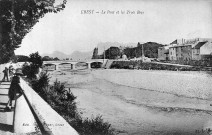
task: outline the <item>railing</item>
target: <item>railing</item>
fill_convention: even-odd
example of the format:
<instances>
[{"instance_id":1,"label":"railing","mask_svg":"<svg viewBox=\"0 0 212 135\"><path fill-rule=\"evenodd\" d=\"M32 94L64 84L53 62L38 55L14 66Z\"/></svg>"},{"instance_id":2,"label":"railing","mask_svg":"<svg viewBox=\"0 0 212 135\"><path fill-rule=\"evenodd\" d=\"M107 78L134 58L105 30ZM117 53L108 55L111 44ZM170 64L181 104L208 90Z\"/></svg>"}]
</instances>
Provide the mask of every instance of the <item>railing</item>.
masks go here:
<instances>
[{"instance_id":1,"label":"railing","mask_svg":"<svg viewBox=\"0 0 212 135\"><path fill-rule=\"evenodd\" d=\"M21 87L23 91L23 95L19 97L16 101L14 116L14 132L16 133L37 132L35 131L37 130L32 128L36 128L37 125L43 135L78 135L78 134L75 129L70 126L63 117L62 117L45 102L21 77L20 79L20 87ZM29 120L26 119L31 119ZM34 123L36 122L37 124Z\"/></svg>"}]
</instances>

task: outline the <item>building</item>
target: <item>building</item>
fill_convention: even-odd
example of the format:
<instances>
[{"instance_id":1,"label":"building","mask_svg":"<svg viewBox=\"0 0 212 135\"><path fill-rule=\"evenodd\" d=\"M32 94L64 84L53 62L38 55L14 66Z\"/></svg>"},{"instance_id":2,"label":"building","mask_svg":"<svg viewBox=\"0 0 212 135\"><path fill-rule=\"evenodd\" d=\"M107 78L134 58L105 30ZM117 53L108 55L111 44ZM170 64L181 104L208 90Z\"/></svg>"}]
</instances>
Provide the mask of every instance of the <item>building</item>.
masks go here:
<instances>
[{"instance_id":1,"label":"building","mask_svg":"<svg viewBox=\"0 0 212 135\"><path fill-rule=\"evenodd\" d=\"M185 61L192 60L199 60L203 59L203 56L208 55L210 55L212 52L212 39L208 38L197 38L193 39L186 39L188 40L182 39L181 41L183 42L180 42L180 40L176 40L169 44L173 46L169 47L169 60L181 60Z\"/></svg>"},{"instance_id":2,"label":"building","mask_svg":"<svg viewBox=\"0 0 212 135\"><path fill-rule=\"evenodd\" d=\"M168 55L169 59L170 60L177 60L182 57L181 54L181 48L182 44L186 43L185 42L185 39L178 39L174 40L171 44L170 42L169 53L169 57Z\"/></svg>"},{"instance_id":3,"label":"building","mask_svg":"<svg viewBox=\"0 0 212 135\"><path fill-rule=\"evenodd\" d=\"M200 47L200 55L212 55L212 40L210 40L204 44Z\"/></svg>"},{"instance_id":4,"label":"building","mask_svg":"<svg viewBox=\"0 0 212 135\"><path fill-rule=\"evenodd\" d=\"M164 47L159 47L158 50L158 60L169 60L169 46L162 46Z\"/></svg>"},{"instance_id":5,"label":"building","mask_svg":"<svg viewBox=\"0 0 212 135\"><path fill-rule=\"evenodd\" d=\"M169 60L177 60L176 55L176 47L170 47L169 50Z\"/></svg>"},{"instance_id":6,"label":"building","mask_svg":"<svg viewBox=\"0 0 212 135\"><path fill-rule=\"evenodd\" d=\"M196 46L193 48L192 49L192 59L195 60L201 60L205 58L203 57L206 57L208 55L212 55L212 41L206 41L202 42L198 42Z\"/></svg>"},{"instance_id":7,"label":"building","mask_svg":"<svg viewBox=\"0 0 212 135\"><path fill-rule=\"evenodd\" d=\"M192 53L191 55L192 51L191 53L192 48L192 44L188 44L184 45L181 45L170 47L169 52L170 57L169 55L170 60L191 60L192 58Z\"/></svg>"}]
</instances>

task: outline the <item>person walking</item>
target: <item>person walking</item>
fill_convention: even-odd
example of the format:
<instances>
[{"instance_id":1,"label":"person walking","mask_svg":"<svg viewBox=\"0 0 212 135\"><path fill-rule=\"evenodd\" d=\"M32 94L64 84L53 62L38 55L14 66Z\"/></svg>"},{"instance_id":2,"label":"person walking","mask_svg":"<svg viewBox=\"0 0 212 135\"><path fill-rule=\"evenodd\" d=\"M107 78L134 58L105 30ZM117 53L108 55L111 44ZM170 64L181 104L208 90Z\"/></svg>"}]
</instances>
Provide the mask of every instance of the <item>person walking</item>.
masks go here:
<instances>
[{"instance_id":1,"label":"person walking","mask_svg":"<svg viewBox=\"0 0 212 135\"><path fill-rule=\"evenodd\" d=\"M3 81L5 81L5 77L8 82L9 80L9 76L8 78L9 71L7 67L5 67L4 71L3 69L4 76L2 80Z\"/></svg>"},{"instance_id":2,"label":"person walking","mask_svg":"<svg viewBox=\"0 0 212 135\"><path fill-rule=\"evenodd\" d=\"M12 65L10 65L9 68L9 79L11 82L13 75L14 77L14 69Z\"/></svg>"},{"instance_id":3,"label":"person walking","mask_svg":"<svg viewBox=\"0 0 212 135\"><path fill-rule=\"evenodd\" d=\"M12 100L14 100L18 98L20 95L21 97L22 91L22 90L20 86L20 76L23 75L21 69L17 69L15 74L13 78L12 79L12 80L9 90L8 94L9 98L9 100L7 104L6 110L11 110L12 106Z\"/></svg>"}]
</instances>

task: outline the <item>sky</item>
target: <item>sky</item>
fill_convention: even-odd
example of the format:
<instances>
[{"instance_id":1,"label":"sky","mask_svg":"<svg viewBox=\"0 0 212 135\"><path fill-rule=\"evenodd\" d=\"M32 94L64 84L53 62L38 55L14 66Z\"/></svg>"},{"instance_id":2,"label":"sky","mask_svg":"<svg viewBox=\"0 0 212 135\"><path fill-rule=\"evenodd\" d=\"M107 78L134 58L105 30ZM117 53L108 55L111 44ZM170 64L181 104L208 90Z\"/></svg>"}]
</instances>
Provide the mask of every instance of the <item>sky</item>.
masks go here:
<instances>
[{"instance_id":1,"label":"sky","mask_svg":"<svg viewBox=\"0 0 212 135\"><path fill-rule=\"evenodd\" d=\"M23 40L20 48L15 51L16 54L28 55L37 51L41 54L51 53L55 51L59 51L66 54L70 54L75 51L91 51L96 47L99 42L118 42L123 43L152 42L156 42L164 44L168 44L177 39L185 38L183 39L200 38L212 38L212 1L208 0L156 0L115 0L109 0L105 1L101 0L89 0L85 1L81 0L67 0L66 8L62 11L56 14L52 13L46 14L33 28L26 36ZM89 10L93 11L93 14L85 14L85 10Z\"/></svg>"}]
</instances>

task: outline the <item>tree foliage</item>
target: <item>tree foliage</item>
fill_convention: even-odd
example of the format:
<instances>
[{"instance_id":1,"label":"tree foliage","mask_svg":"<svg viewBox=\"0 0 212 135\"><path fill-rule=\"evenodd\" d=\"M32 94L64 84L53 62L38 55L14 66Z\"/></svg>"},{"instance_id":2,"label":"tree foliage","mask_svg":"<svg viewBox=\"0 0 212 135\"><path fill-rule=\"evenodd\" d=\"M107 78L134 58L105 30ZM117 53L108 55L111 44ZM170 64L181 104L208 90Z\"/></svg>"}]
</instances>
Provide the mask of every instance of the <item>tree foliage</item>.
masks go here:
<instances>
[{"instance_id":1,"label":"tree foliage","mask_svg":"<svg viewBox=\"0 0 212 135\"><path fill-rule=\"evenodd\" d=\"M15 57L17 62L24 62L29 61L29 57L24 55L16 55Z\"/></svg>"},{"instance_id":2,"label":"tree foliage","mask_svg":"<svg viewBox=\"0 0 212 135\"><path fill-rule=\"evenodd\" d=\"M131 48L125 48L123 52L124 52L124 53L128 58L141 57L142 55L142 46L143 44L144 54L145 56L151 58L157 58L158 54L158 48L164 46L164 45L153 42L149 42L142 44L138 43L137 47Z\"/></svg>"},{"instance_id":3,"label":"tree foliage","mask_svg":"<svg viewBox=\"0 0 212 135\"><path fill-rule=\"evenodd\" d=\"M42 62L42 57L40 56L38 52L30 54L30 56L28 60L29 60L30 64L31 65L27 65L23 66L23 74L27 76L27 77L31 79L32 78L36 78L36 74L39 72L39 68L42 67L43 61Z\"/></svg>"},{"instance_id":4,"label":"tree foliage","mask_svg":"<svg viewBox=\"0 0 212 135\"><path fill-rule=\"evenodd\" d=\"M45 56L41 59L44 61L50 61L54 59L48 56Z\"/></svg>"},{"instance_id":5,"label":"tree foliage","mask_svg":"<svg viewBox=\"0 0 212 135\"><path fill-rule=\"evenodd\" d=\"M56 61L61 60L57 57L56 57L52 60Z\"/></svg>"},{"instance_id":6,"label":"tree foliage","mask_svg":"<svg viewBox=\"0 0 212 135\"><path fill-rule=\"evenodd\" d=\"M121 53L119 48L117 47L111 47L105 51L105 55L106 59L115 59L119 57L120 57Z\"/></svg>"},{"instance_id":7,"label":"tree foliage","mask_svg":"<svg viewBox=\"0 0 212 135\"><path fill-rule=\"evenodd\" d=\"M77 107L77 104L75 100L77 98L72 92L67 90L65 86L65 83L62 83L56 80L51 86L49 83L49 78L50 80L49 74L45 73L41 73L39 79L28 80L30 83L32 87L49 105L69 123L73 128L77 130L80 135L113 135L115 134L114 130L109 123L104 121L102 117L102 116L99 115L90 119L88 118L84 118L82 117L80 112Z\"/></svg>"},{"instance_id":8,"label":"tree foliage","mask_svg":"<svg viewBox=\"0 0 212 135\"><path fill-rule=\"evenodd\" d=\"M47 56L44 56L42 59L42 61L56 61L61 60L59 58L55 57L55 58Z\"/></svg>"},{"instance_id":9,"label":"tree foliage","mask_svg":"<svg viewBox=\"0 0 212 135\"><path fill-rule=\"evenodd\" d=\"M94 48L93 52L92 59L103 59L104 58L104 54L100 55L98 53L98 48L96 48L98 47Z\"/></svg>"},{"instance_id":10,"label":"tree foliage","mask_svg":"<svg viewBox=\"0 0 212 135\"><path fill-rule=\"evenodd\" d=\"M98 48L94 48L93 52L92 59L97 59L98 57Z\"/></svg>"},{"instance_id":11,"label":"tree foliage","mask_svg":"<svg viewBox=\"0 0 212 135\"><path fill-rule=\"evenodd\" d=\"M40 56L38 52L37 52L30 54L29 62L30 60L31 64L32 65L36 68L38 68L42 67L43 61L42 62L42 57Z\"/></svg>"},{"instance_id":12,"label":"tree foliage","mask_svg":"<svg viewBox=\"0 0 212 135\"><path fill-rule=\"evenodd\" d=\"M0 63L4 63L9 61L14 54L14 50L18 48L26 34L30 32L34 25L38 22L40 18L44 17L45 14L51 12L57 13L65 8L66 0L64 0L61 4L56 6L54 5L55 1L56 0L1 0L0 3L0 55Z\"/></svg>"}]
</instances>

